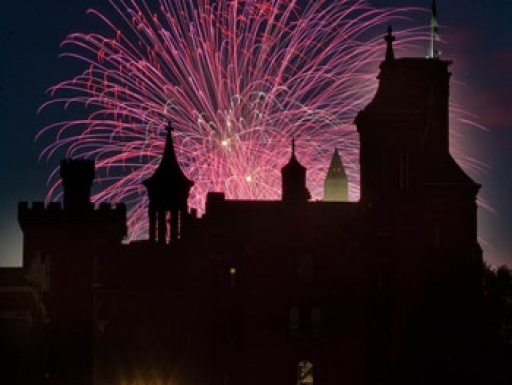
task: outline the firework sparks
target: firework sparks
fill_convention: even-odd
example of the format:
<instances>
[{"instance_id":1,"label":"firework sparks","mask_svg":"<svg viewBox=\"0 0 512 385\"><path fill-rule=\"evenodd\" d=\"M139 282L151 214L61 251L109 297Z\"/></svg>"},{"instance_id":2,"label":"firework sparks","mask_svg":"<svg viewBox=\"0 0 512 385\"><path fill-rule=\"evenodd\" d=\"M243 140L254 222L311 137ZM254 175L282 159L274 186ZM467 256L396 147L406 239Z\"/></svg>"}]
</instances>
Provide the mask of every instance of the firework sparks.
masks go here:
<instances>
[{"instance_id":1,"label":"firework sparks","mask_svg":"<svg viewBox=\"0 0 512 385\"><path fill-rule=\"evenodd\" d=\"M334 2L319 0L301 8L295 0L218 0L160 0L154 10L143 0L110 1L119 23L94 10L88 11L100 18L110 30L106 35L73 33L62 44L68 50L66 54L83 62L85 69L79 76L56 85L51 91L52 98L45 106L56 103L84 105L88 114L85 119L60 122L43 129L39 135L54 135L57 139L42 152L44 157L64 149L69 156L95 158L102 189L93 195L93 201L125 201L129 207L130 239L144 237L147 231L145 190L141 182L152 174L164 150L166 121L171 121L175 128L174 139L181 166L189 178L195 182L188 204L202 210L207 191L224 191L228 198L251 199L280 199L280 169L289 159L291 137L297 138L297 155L308 171L308 186L315 200L322 196L323 179L334 147L339 148L349 175L351 199L358 198L358 140L352 122L356 114L375 93L375 64L383 60L382 36L386 25L393 19L403 18L407 10L371 8L364 1L344 0ZM405 48L422 38L422 32L408 30L398 33L399 48ZM58 182L54 181L48 199L56 199Z\"/></svg>"}]
</instances>

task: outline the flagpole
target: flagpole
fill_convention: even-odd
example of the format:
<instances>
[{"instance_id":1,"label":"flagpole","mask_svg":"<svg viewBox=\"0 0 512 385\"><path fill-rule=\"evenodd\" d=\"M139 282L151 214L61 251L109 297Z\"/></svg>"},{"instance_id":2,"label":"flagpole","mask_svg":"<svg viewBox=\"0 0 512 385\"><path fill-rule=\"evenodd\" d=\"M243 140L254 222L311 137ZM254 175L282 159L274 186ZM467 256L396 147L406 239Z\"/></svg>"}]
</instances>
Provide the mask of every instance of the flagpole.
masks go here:
<instances>
[{"instance_id":1,"label":"flagpole","mask_svg":"<svg viewBox=\"0 0 512 385\"><path fill-rule=\"evenodd\" d=\"M429 50L428 54L428 58L434 58L437 56L435 48L435 40L439 38L438 33L437 11L436 2L435 0L431 0L431 17Z\"/></svg>"},{"instance_id":2,"label":"flagpole","mask_svg":"<svg viewBox=\"0 0 512 385\"><path fill-rule=\"evenodd\" d=\"M428 54L428 58L434 58L434 35L433 30L431 27L430 34L429 49Z\"/></svg>"}]
</instances>

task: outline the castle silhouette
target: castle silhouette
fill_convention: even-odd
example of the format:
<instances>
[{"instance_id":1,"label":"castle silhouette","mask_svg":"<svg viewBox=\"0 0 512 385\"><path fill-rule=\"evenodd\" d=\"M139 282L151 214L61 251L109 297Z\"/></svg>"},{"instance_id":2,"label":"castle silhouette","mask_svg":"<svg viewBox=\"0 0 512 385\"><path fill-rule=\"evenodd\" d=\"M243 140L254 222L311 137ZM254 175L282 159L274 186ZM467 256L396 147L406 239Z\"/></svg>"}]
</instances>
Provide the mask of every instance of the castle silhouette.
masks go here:
<instances>
[{"instance_id":1,"label":"castle silhouette","mask_svg":"<svg viewBox=\"0 0 512 385\"><path fill-rule=\"evenodd\" d=\"M36 375L54 385L116 384L156 377L163 384L214 385L449 384L478 382L474 368L477 346L478 307L481 293L482 253L477 241L476 196L480 186L470 179L449 154L449 62L436 58L394 58L392 31L388 31L386 58L380 65L379 86L373 101L354 119L360 138L361 199L357 202L347 201L347 179L339 154L335 151L326 179L324 201L311 202L306 183L306 171L292 148L290 160L282 169L282 199L278 201L227 200L222 192L212 192L207 195L205 213L200 219L186 204L192 183L179 167L170 125L163 157L153 176L144 182L149 198L149 240L123 243L127 230L125 205L101 204L95 209L89 200L94 173L94 162L69 158L60 164L65 204L19 203L19 220L24 236L23 266L26 279L39 290L33 327Z\"/></svg>"}]
</instances>

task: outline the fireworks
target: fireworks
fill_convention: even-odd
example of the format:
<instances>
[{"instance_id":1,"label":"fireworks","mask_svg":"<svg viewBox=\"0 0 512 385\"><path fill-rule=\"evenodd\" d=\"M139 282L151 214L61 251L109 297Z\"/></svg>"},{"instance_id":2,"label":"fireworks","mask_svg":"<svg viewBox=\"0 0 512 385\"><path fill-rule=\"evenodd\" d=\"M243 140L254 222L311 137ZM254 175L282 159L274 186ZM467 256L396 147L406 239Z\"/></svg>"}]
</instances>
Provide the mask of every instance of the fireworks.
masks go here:
<instances>
[{"instance_id":1,"label":"fireworks","mask_svg":"<svg viewBox=\"0 0 512 385\"><path fill-rule=\"evenodd\" d=\"M93 194L93 201L125 201L129 207L129 226L131 239L144 236L147 230L145 190L142 181L152 175L163 151L166 122L171 121L174 127L174 141L181 166L189 178L195 182L188 204L202 210L207 191L225 191L227 198L250 199L280 199L280 169L289 159L291 138L296 137L298 158L308 170L308 186L314 199L321 199L323 181L334 147L339 148L349 175L351 198L358 199L358 139L352 122L356 114L374 94L376 65L385 56L382 37L390 20L404 17L406 10L372 8L363 1L349 0L304 2L304 8L295 0L165 0L155 1L154 9L143 0L110 0L115 21L94 10L89 11L103 21L110 32L103 34L72 34L63 43L66 54L84 62L84 71L78 76L57 85L51 89L52 99L46 105L55 103L84 105L87 116L83 119L60 122L41 130L40 135L55 135L56 140L42 152L47 157L64 148L67 156L95 158L101 190ZM418 31L398 31L398 46L404 48L421 38ZM57 198L55 180L49 194L49 199Z\"/></svg>"}]
</instances>

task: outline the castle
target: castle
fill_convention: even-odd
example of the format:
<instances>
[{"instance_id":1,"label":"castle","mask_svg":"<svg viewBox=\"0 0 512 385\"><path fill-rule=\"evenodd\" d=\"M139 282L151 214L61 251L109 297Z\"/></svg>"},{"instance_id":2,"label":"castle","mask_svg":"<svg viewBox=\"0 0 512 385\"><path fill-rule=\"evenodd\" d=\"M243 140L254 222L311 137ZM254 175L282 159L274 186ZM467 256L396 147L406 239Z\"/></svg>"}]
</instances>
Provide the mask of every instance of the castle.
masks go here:
<instances>
[{"instance_id":1,"label":"castle","mask_svg":"<svg viewBox=\"0 0 512 385\"><path fill-rule=\"evenodd\" d=\"M94 163L84 160L63 160L61 168L65 204L19 203L19 220L24 236L23 266L31 284L39 288L36 310L39 357L36 371L52 385L131 384L240 385L423 384L476 383L472 362L475 353L482 264L482 253L477 241L476 196L480 186L471 180L449 154L449 62L436 58L394 58L391 30L388 34L386 58L380 65L379 86L373 101L354 119L360 138L361 199L357 202L348 202L346 178L338 152L334 154L326 181L324 201L311 202L306 183L306 171L292 148L290 162L282 168L282 199L278 201L227 200L222 192L209 192L204 215L200 219L186 205L192 183L179 167L169 126L164 154L153 176L145 181L149 199L149 240L123 243L126 232L126 207L102 204L96 209L90 202L90 190L94 175Z\"/></svg>"}]
</instances>

